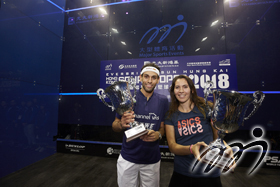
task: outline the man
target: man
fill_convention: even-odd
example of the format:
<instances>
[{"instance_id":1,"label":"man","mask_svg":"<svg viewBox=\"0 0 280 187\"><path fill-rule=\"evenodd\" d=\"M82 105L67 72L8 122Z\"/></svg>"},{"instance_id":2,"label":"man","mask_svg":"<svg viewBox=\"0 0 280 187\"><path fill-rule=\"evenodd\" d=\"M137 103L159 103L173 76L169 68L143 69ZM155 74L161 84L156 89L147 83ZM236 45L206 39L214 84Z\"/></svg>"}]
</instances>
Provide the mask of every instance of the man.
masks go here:
<instances>
[{"instance_id":1,"label":"man","mask_svg":"<svg viewBox=\"0 0 280 187\"><path fill-rule=\"evenodd\" d=\"M120 132L129 128L130 128L129 123L134 121L134 117L137 122L144 123L146 129L148 129L148 133L140 137L129 142L126 142L126 136L123 137L122 150L117 162L118 178L118 185L121 187L133 187L138 185L148 187L158 187L160 178L160 162L161 158L159 146L159 141L164 134L164 116L168 109L168 101L167 97L154 92L155 87L159 82L159 75L160 69L157 65L150 63L142 67L140 75L140 80L142 83L142 88L136 93L136 103L132 112L125 112L121 117L117 114L112 126L113 130L116 132Z\"/></svg>"}]
</instances>

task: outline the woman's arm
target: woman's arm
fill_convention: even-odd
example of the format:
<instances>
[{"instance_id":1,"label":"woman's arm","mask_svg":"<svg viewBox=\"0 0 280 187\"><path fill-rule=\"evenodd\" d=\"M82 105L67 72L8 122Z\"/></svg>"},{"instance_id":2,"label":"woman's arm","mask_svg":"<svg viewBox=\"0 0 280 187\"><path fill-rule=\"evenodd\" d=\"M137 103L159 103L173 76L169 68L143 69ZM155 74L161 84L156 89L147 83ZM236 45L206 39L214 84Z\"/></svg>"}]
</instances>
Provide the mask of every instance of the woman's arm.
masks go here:
<instances>
[{"instance_id":1,"label":"woman's arm","mask_svg":"<svg viewBox=\"0 0 280 187\"><path fill-rule=\"evenodd\" d=\"M200 154L199 150L201 146L207 147L206 146L208 145L203 142L198 142L195 144L191 146L192 145L181 145L176 143L175 136L174 126L165 124L165 130L168 143L169 149L171 152L177 155L188 155L192 154L197 158L199 159L200 158ZM191 147L191 151L190 149Z\"/></svg>"}]
</instances>

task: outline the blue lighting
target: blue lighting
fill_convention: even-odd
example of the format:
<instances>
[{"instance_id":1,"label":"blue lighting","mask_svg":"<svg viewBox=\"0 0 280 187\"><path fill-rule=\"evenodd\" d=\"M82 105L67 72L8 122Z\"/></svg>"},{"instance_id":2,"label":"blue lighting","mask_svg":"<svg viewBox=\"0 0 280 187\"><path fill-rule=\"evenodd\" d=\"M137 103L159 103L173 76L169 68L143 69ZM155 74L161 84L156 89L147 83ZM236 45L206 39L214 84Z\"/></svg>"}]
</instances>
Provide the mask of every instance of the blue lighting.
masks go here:
<instances>
[{"instance_id":1,"label":"blue lighting","mask_svg":"<svg viewBox=\"0 0 280 187\"><path fill-rule=\"evenodd\" d=\"M58 138L57 141L68 142L86 143L96 144L111 145L117 145L121 146L122 144L123 143L113 142L106 142L98 141L82 140L68 139L64 139ZM257 150L245 150L245 153L246 152L257 152L255 153L262 152L266 152L280 154L280 151L268 150L270 151L264 150L263 151ZM160 148L169 148L168 145L159 145ZM242 149L238 150L242 152L244 151L243 149Z\"/></svg>"},{"instance_id":2,"label":"blue lighting","mask_svg":"<svg viewBox=\"0 0 280 187\"><path fill-rule=\"evenodd\" d=\"M74 95L72 96L79 95L97 95L97 93L95 92L86 92L82 93L27 93L24 95L59 95L63 96L64 94L64 96L69 95ZM280 91L263 91L264 94L280 94ZM247 94L252 94L255 92L253 91L239 91L240 93Z\"/></svg>"},{"instance_id":3,"label":"blue lighting","mask_svg":"<svg viewBox=\"0 0 280 187\"><path fill-rule=\"evenodd\" d=\"M107 142L97 141L81 140L66 139L62 139L58 138L57 141L71 142L86 143L98 144L109 145L120 145L121 147L122 143L112 142Z\"/></svg>"},{"instance_id":4,"label":"blue lighting","mask_svg":"<svg viewBox=\"0 0 280 187\"><path fill-rule=\"evenodd\" d=\"M65 10L56 4L51 1L52 0L47 0L48 2L52 4L58 8L63 11L65 11Z\"/></svg>"},{"instance_id":5,"label":"blue lighting","mask_svg":"<svg viewBox=\"0 0 280 187\"><path fill-rule=\"evenodd\" d=\"M95 92L90 92L86 93L59 93L59 95L97 95L97 93Z\"/></svg>"},{"instance_id":6,"label":"blue lighting","mask_svg":"<svg viewBox=\"0 0 280 187\"><path fill-rule=\"evenodd\" d=\"M280 91L263 91L264 94L280 94ZM244 94L252 94L255 92L253 91L237 91Z\"/></svg>"},{"instance_id":7,"label":"blue lighting","mask_svg":"<svg viewBox=\"0 0 280 187\"><path fill-rule=\"evenodd\" d=\"M61 10L65 12L71 12L75 11L88 9L100 7L114 5L128 3L141 1L145 1L143 0L133 0L127 1L117 2L105 4L97 5L93 6L83 7L75 9L65 10L50 0L47 0L47 1L55 6Z\"/></svg>"},{"instance_id":8,"label":"blue lighting","mask_svg":"<svg viewBox=\"0 0 280 187\"><path fill-rule=\"evenodd\" d=\"M56 96L61 95L97 95L97 93L95 92L86 92L84 93L26 93L23 95L58 95Z\"/></svg>"},{"instance_id":9,"label":"blue lighting","mask_svg":"<svg viewBox=\"0 0 280 187\"><path fill-rule=\"evenodd\" d=\"M59 95L97 95L96 92L91 92L93 93L59 93ZM263 91L264 94L280 94L280 91ZM255 92L253 91L239 91L240 93L247 94L252 94Z\"/></svg>"}]
</instances>

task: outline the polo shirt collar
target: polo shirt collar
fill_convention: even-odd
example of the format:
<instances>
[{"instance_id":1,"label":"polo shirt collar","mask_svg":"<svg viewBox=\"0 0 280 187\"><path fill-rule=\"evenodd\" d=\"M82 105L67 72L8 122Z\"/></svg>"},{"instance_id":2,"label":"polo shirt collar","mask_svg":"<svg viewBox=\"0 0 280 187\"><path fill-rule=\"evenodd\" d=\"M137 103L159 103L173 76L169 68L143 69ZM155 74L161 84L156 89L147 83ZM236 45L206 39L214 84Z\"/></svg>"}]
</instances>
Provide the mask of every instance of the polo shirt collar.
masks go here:
<instances>
[{"instance_id":1,"label":"polo shirt collar","mask_svg":"<svg viewBox=\"0 0 280 187\"><path fill-rule=\"evenodd\" d=\"M147 101L147 98L141 91L140 89L139 92L141 96L142 97L144 97ZM153 97L155 92L153 92L150 98L149 99L149 100Z\"/></svg>"}]
</instances>

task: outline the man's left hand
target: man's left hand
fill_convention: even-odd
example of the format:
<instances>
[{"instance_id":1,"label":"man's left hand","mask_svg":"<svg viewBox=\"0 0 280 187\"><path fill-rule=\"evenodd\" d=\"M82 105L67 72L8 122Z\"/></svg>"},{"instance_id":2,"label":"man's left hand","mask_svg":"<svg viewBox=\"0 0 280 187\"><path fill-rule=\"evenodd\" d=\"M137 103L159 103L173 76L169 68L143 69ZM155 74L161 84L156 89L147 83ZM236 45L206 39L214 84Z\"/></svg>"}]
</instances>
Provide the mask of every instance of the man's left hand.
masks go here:
<instances>
[{"instance_id":1,"label":"man's left hand","mask_svg":"<svg viewBox=\"0 0 280 187\"><path fill-rule=\"evenodd\" d=\"M141 139L146 142L153 142L159 139L159 132L157 131L151 130L147 130L150 131L146 134L140 137L140 139Z\"/></svg>"}]
</instances>

